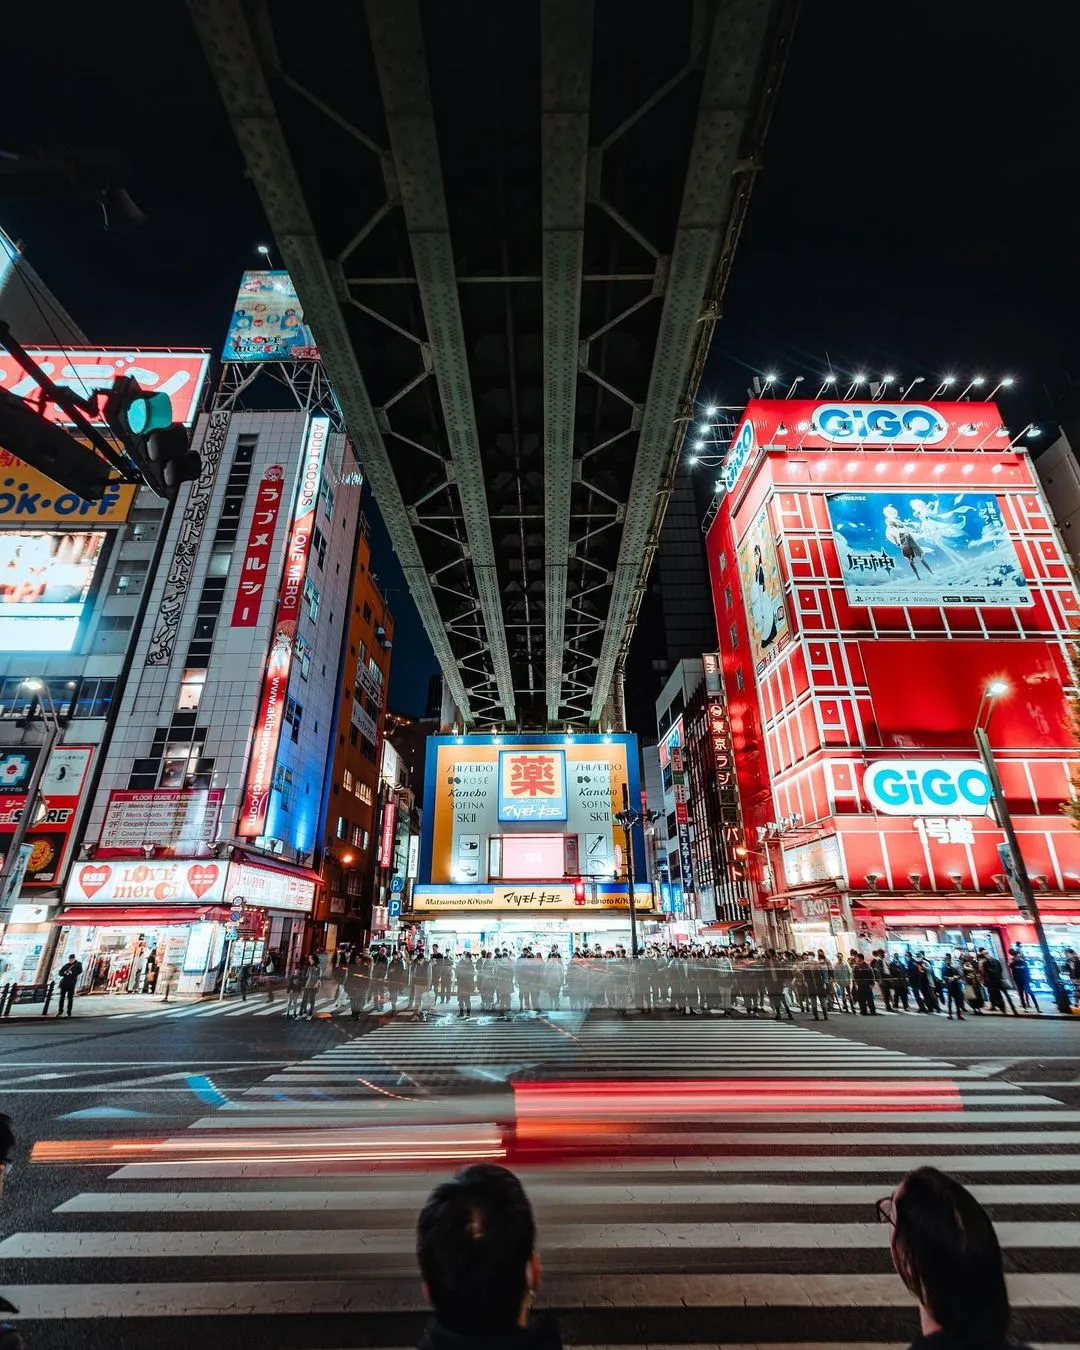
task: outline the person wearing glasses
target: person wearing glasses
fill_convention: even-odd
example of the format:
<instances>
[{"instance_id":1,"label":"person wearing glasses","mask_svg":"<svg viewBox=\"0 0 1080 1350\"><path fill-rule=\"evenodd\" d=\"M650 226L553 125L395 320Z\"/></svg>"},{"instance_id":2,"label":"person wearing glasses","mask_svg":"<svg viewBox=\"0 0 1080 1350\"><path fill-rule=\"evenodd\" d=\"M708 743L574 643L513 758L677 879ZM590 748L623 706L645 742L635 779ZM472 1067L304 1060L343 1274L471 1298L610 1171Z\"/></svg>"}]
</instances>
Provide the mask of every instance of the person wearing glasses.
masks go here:
<instances>
[{"instance_id":1,"label":"person wearing glasses","mask_svg":"<svg viewBox=\"0 0 1080 1350\"><path fill-rule=\"evenodd\" d=\"M891 1226L890 1251L897 1274L919 1303L920 1333L909 1350L1028 1350L1009 1338L1010 1309L999 1243L992 1223L984 1209L966 1188L933 1167L922 1167L906 1175L892 1194L876 1202L876 1219Z\"/></svg>"}]
</instances>

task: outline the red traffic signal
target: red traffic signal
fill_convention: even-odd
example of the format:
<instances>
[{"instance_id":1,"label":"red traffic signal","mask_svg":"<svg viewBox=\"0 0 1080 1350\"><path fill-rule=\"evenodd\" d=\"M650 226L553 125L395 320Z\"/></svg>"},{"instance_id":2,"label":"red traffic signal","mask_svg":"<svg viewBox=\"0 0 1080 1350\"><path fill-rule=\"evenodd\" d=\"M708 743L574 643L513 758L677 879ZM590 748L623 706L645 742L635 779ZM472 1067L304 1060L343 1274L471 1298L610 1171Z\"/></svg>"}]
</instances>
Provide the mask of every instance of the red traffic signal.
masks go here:
<instances>
[{"instance_id":1,"label":"red traffic signal","mask_svg":"<svg viewBox=\"0 0 1080 1350\"><path fill-rule=\"evenodd\" d=\"M574 904L577 906L584 906L586 902L585 883L582 878L575 878L573 884L573 892Z\"/></svg>"}]
</instances>

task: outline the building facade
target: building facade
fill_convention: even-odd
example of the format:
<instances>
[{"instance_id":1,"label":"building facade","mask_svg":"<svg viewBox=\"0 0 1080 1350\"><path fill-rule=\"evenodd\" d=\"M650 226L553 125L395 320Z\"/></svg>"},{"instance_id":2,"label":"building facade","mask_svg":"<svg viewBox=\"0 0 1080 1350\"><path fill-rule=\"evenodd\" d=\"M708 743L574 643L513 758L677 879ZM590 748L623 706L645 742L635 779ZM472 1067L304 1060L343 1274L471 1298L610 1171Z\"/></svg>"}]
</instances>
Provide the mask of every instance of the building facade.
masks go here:
<instances>
[{"instance_id":1,"label":"building facade","mask_svg":"<svg viewBox=\"0 0 1080 1350\"><path fill-rule=\"evenodd\" d=\"M951 945L1004 947L1017 940L1037 959L1033 930L1012 904L998 851L1003 833L987 813L988 784L973 745L973 729L989 684L1000 680L1010 692L995 700L989 736L1054 947L1080 940L1080 838L1063 812L1078 751L1066 717L1067 647L1075 638L1080 605L1070 568L1030 459L1010 437L994 404L848 404L774 400L749 403L723 467L724 496L706 539L737 778L761 935L810 949L886 943L940 952Z\"/></svg>"},{"instance_id":2,"label":"building facade","mask_svg":"<svg viewBox=\"0 0 1080 1350\"><path fill-rule=\"evenodd\" d=\"M356 673L347 651L360 511L360 475L350 447L327 412L234 410L220 407L200 419L194 442L204 461L202 477L182 493L168 528L161 568L151 577L147 618L130 651L131 664L82 840L87 860L71 872L64 891L62 952L74 951L83 961L85 990L141 987L150 956L181 994L202 995L217 985L229 965L257 959L269 949L285 964L301 951L319 886L341 691Z\"/></svg>"}]
</instances>

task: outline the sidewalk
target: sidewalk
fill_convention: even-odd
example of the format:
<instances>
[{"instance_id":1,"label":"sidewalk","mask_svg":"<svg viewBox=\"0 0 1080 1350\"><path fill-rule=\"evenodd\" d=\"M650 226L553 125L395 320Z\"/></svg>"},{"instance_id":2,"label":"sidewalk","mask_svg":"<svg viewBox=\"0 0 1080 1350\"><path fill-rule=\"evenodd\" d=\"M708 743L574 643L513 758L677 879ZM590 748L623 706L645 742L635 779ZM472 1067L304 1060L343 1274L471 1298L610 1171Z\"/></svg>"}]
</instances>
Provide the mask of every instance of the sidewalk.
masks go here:
<instances>
[{"instance_id":1,"label":"sidewalk","mask_svg":"<svg viewBox=\"0 0 1080 1350\"><path fill-rule=\"evenodd\" d=\"M216 1001L216 997L199 999L169 997L167 1005L162 994L131 994L75 995L72 1019L108 1016L124 1013L147 1012L159 1007L192 1006ZM13 1005L9 1017L0 1019L0 1029L8 1022L28 1020L46 1021L55 1020L59 997L58 993L54 991L47 1018L42 1018L42 1004ZM239 995L226 998L228 1004L239 1003Z\"/></svg>"}]
</instances>

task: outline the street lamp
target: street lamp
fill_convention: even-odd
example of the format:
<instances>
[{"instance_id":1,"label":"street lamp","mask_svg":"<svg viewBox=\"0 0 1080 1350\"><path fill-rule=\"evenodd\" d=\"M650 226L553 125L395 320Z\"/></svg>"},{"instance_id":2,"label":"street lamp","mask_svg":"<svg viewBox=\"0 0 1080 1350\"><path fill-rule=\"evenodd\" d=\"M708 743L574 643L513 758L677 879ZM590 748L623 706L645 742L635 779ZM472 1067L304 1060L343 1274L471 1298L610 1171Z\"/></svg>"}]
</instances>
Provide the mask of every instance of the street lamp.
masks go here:
<instances>
[{"instance_id":1,"label":"street lamp","mask_svg":"<svg viewBox=\"0 0 1080 1350\"><path fill-rule=\"evenodd\" d=\"M614 813L614 820L624 829L631 941L631 954L633 959L638 958L637 923L634 883L632 830L644 821L651 824L660 818L660 813L653 810L647 810L642 814L630 809L628 790L624 784L623 795L624 806L622 810Z\"/></svg>"},{"instance_id":2,"label":"street lamp","mask_svg":"<svg viewBox=\"0 0 1080 1350\"><path fill-rule=\"evenodd\" d=\"M1009 693L1011 688L1005 679L993 679L984 689L977 713L974 736L983 766L990 783L997 822L1004 832L1009 856L1008 873L1015 897L1030 915L1037 934L1046 973L1059 1011L1065 1014L1071 1013L1071 1003L1061 984L1055 963L1051 953L1038 906L1022 855L987 733L988 727L997 699Z\"/></svg>"},{"instance_id":3,"label":"street lamp","mask_svg":"<svg viewBox=\"0 0 1080 1350\"><path fill-rule=\"evenodd\" d=\"M0 924L6 924L11 908L17 900L17 893L21 886L20 859L28 830L32 825L41 784L54 749L61 736L61 729L55 706L46 682L34 677L23 680L21 686L31 693L30 713L36 702L41 708L45 731L27 787L25 802L10 840L0 873Z\"/></svg>"}]
</instances>

